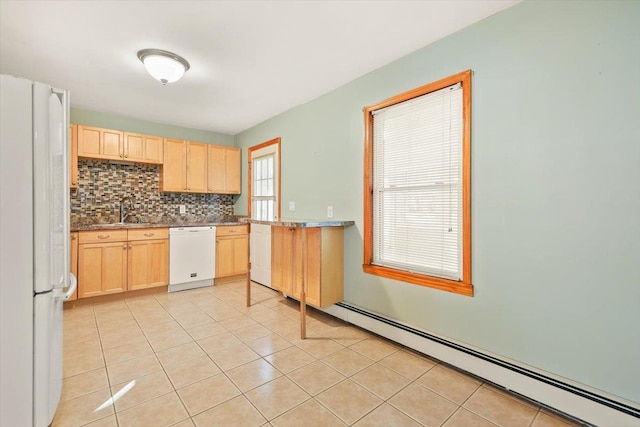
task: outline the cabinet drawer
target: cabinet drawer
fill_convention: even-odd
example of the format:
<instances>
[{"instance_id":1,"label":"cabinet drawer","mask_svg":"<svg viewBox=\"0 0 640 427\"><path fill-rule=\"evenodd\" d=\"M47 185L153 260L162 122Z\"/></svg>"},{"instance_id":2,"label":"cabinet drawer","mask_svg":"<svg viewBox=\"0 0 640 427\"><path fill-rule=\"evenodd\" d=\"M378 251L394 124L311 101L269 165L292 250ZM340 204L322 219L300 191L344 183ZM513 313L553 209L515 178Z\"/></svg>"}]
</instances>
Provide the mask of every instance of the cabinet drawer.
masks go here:
<instances>
[{"instance_id":1,"label":"cabinet drawer","mask_svg":"<svg viewBox=\"0 0 640 427\"><path fill-rule=\"evenodd\" d=\"M168 239L168 228L150 228L146 229L128 229L128 241L141 240L147 240Z\"/></svg>"},{"instance_id":2,"label":"cabinet drawer","mask_svg":"<svg viewBox=\"0 0 640 427\"><path fill-rule=\"evenodd\" d=\"M85 231L79 232L79 244L90 243L97 243L119 241L127 241L127 230L119 230L107 230Z\"/></svg>"},{"instance_id":3,"label":"cabinet drawer","mask_svg":"<svg viewBox=\"0 0 640 427\"><path fill-rule=\"evenodd\" d=\"M216 236L218 237L222 236L237 235L248 234L248 229L247 225L241 225L237 226L220 226L216 227Z\"/></svg>"}]
</instances>

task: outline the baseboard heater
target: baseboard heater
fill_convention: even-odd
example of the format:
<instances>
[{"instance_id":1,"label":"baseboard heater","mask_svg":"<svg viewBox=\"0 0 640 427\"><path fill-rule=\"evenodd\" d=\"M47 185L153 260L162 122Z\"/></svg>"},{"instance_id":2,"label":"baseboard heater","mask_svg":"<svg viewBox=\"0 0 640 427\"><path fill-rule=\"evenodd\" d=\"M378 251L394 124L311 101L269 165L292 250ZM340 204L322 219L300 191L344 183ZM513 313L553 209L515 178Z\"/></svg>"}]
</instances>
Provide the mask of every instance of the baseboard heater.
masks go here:
<instances>
[{"instance_id":1,"label":"baseboard heater","mask_svg":"<svg viewBox=\"0 0 640 427\"><path fill-rule=\"evenodd\" d=\"M436 358L515 393L576 418L581 421L598 425L640 426L640 409L568 383L467 347L432 334L414 328L346 303L339 303L323 310L327 313L425 354Z\"/></svg>"}]
</instances>

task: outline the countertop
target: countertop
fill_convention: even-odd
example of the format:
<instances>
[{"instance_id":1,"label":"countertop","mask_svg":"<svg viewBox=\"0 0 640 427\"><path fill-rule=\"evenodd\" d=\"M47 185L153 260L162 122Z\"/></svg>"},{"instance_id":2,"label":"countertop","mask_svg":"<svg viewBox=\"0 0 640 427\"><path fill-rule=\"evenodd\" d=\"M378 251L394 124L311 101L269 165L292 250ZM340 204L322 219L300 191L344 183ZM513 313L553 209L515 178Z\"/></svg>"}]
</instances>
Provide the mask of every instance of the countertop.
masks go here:
<instances>
[{"instance_id":1,"label":"countertop","mask_svg":"<svg viewBox=\"0 0 640 427\"><path fill-rule=\"evenodd\" d=\"M243 225L247 222L241 222L241 218L236 216L225 216L223 217L205 217L151 218L147 219L143 218L138 222L126 222L122 223L115 221L110 221L110 218L71 218L70 232L112 229L166 228L179 227L223 226Z\"/></svg>"},{"instance_id":2,"label":"countertop","mask_svg":"<svg viewBox=\"0 0 640 427\"><path fill-rule=\"evenodd\" d=\"M268 225L274 226L307 228L312 227L346 227L354 225L356 221L338 220L327 220L305 219L282 219L275 221L268 221L245 218L240 219L240 221L246 223L250 223Z\"/></svg>"}]
</instances>

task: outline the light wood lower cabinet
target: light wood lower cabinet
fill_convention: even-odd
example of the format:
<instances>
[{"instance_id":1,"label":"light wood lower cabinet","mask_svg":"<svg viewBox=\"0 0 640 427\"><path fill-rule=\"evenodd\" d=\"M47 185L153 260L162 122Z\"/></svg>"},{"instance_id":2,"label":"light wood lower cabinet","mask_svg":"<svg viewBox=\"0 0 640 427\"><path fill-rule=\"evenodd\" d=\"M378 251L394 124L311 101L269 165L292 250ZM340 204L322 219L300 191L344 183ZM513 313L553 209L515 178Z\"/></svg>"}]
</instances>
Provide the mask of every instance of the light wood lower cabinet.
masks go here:
<instances>
[{"instance_id":1,"label":"light wood lower cabinet","mask_svg":"<svg viewBox=\"0 0 640 427\"><path fill-rule=\"evenodd\" d=\"M142 240L138 241L129 242L128 247L128 290L135 290L168 285L168 240Z\"/></svg>"},{"instance_id":2,"label":"light wood lower cabinet","mask_svg":"<svg viewBox=\"0 0 640 427\"><path fill-rule=\"evenodd\" d=\"M168 281L168 229L155 229L93 231L79 232L78 259L78 298L82 298L167 285Z\"/></svg>"},{"instance_id":3,"label":"light wood lower cabinet","mask_svg":"<svg viewBox=\"0 0 640 427\"><path fill-rule=\"evenodd\" d=\"M216 227L216 278L245 274L248 272L248 225L242 225L240 226L220 226Z\"/></svg>"},{"instance_id":4,"label":"light wood lower cabinet","mask_svg":"<svg viewBox=\"0 0 640 427\"><path fill-rule=\"evenodd\" d=\"M343 227L312 227L308 228L272 226L272 287L295 298L299 298L304 274L304 263L306 263L306 302L319 307L326 307L343 300L344 245L343 241L344 231ZM303 251L303 234L306 230L307 236L307 242L306 251Z\"/></svg>"},{"instance_id":5,"label":"light wood lower cabinet","mask_svg":"<svg viewBox=\"0 0 640 427\"><path fill-rule=\"evenodd\" d=\"M78 265L79 280L78 287L78 297L82 298L114 293L122 292L126 290L127 272L127 241L117 241L119 242L79 244Z\"/></svg>"}]
</instances>

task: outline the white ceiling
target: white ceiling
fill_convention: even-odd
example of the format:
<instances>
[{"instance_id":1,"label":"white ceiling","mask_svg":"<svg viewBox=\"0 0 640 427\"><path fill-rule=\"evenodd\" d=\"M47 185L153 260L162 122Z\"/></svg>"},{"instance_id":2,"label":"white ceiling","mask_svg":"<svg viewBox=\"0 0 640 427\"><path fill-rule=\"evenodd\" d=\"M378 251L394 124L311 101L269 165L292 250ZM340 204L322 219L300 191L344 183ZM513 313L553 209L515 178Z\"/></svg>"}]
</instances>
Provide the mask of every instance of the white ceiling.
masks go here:
<instances>
[{"instance_id":1,"label":"white ceiling","mask_svg":"<svg viewBox=\"0 0 640 427\"><path fill-rule=\"evenodd\" d=\"M313 99L384 65L512 5L519 0L418 1L5 1L0 2L0 72L22 76L72 90L71 107L116 114L140 119L230 134L235 134L293 107ZM142 48L157 48L172 51L186 58L192 66L182 80L164 87L148 75L135 55Z\"/></svg>"}]
</instances>

